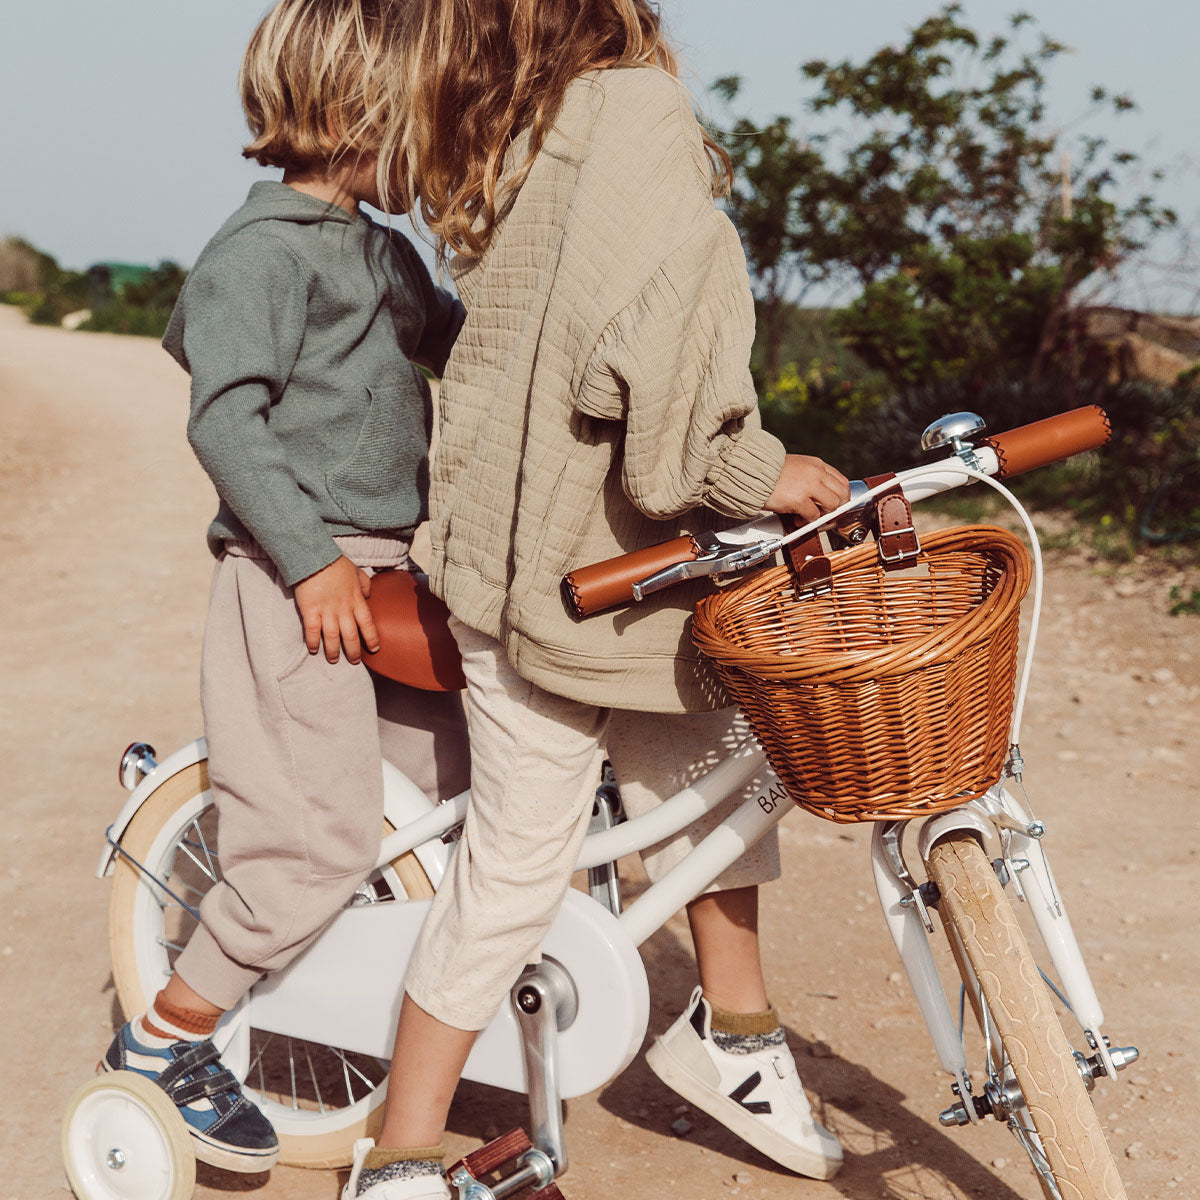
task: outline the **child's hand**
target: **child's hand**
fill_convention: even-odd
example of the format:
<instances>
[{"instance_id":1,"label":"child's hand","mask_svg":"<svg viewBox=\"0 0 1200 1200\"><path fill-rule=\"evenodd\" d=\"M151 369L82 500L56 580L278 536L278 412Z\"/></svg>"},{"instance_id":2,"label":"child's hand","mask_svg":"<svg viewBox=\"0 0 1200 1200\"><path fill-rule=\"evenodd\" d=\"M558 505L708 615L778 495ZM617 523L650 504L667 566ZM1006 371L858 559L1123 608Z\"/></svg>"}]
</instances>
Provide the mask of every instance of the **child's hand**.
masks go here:
<instances>
[{"instance_id":1,"label":"child's hand","mask_svg":"<svg viewBox=\"0 0 1200 1200\"><path fill-rule=\"evenodd\" d=\"M301 617L306 645L310 653L317 653L323 640L328 662L338 662L340 647L352 663L360 663L363 644L372 653L379 649L379 638L366 599L370 592L370 576L342 555L327 566L296 584L294 590L295 601Z\"/></svg>"},{"instance_id":2,"label":"child's hand","mask_svg":"<svg viewBox=\"0 0 1200 1200\"><path fill-rule=\"evenodd\" d=\"M844 475L818 458L802 455L788 454L785 458L784 468L765 506L771 512L796 514L808 521L816 520L822 513L830 511L849 499L849 482Z\"/></svg>"}]
</instances>

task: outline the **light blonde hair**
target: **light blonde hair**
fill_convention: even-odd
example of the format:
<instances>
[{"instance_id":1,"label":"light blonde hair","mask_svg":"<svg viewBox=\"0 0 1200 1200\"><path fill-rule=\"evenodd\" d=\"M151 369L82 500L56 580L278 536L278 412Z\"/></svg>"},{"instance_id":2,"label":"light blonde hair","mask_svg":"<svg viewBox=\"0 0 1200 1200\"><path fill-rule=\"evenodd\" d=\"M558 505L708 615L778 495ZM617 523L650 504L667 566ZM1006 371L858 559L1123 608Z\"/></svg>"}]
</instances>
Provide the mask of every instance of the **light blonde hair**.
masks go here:
<instances>
[{"instance_id":1,"label":"light blonde hair","mask_svg":"<svg viewBox=\"0 0 1200 1200\"><path fill-rule=\"evenodd\" d=\"M392 63L393 119L381 153L381 180L399 210L419 213L445 249L478 257L488 248L506 200L520 188L556 117L568 85L581 74L594 69L637 66L657 67L678 78L678 61L663 32L657 9L646 0L406 0L396 8L401 31ZM501 180L505 154L515 135L529 130L529 153L513 173ZM704 138L716 181L727 186L731 175L729 156L705 133Z\"/></svg>"},{"instance_id":2,"label":"light blonde hair","mask_svg":"<svg viewBox=\"0 0 1200 1200\"><path fill-rule=\"evenodd\" d=\"M332 165L348 153L364 154L378 151L384 141L388 100L386 81L396 28L391 0L280 0L259 23L244 53L238 83L246 119L253 137L241 153L265 165L299 170L322 164Z\"/></svg>"}]
</instances>

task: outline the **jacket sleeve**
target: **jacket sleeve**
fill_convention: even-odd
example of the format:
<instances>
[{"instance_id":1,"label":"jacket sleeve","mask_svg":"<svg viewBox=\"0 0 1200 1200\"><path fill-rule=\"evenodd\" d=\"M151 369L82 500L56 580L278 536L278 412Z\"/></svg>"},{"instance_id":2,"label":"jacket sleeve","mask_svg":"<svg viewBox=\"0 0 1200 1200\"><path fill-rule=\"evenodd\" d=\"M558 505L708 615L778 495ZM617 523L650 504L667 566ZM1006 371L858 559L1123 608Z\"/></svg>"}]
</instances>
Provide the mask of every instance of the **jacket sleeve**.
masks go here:
<instances>
[{"instance_id":1,"label":"jacket sleeve","mask_svg":"<svg viewBox=\"0 0 1200 1200\"><path fill-rule=\"evenodd\" d=\"M413 286L421 298L424 308L424 328L412 356L413 361L432 370L439 378L444 372L446 363L466 316L464 307L457 298L434 283L427 268L414 248L402 234L392 229L389 234Z\"/></svg>"},{"instance_id":2,"label":"jacket sleeve","mask_svg":"<svg viewBox=\"0 0 1200 1200\"><path fill-rule=\"evenodd\" d=\"M280 397L300 351L307 315L307 277L288 247L276 239L258 239L242 248L236 238L208 251L189 277L172 322L175 327L172 350L192 376L188 439L219 494L275 563L288 587L332 562L340 553L312 498L298 484L284 448L267 421L271 406Z\"/></svg>"},{"instance_id":3,"label":"jacket sleeve","mask_svg":"<svg viewBox=\"0 0 1200 1200\"><path fill-rule=\"evenodd\" d=\"M624 271L637 282L637 291L606 324L581 376L573 404L582 415L625 421L623 486L631 502L647 516L664 520L701 504L738 519L758 515L783 469L783 444L762 429L748 363L754 334L754 311L744 254L732 222L714 206L699 130L682 89L671 80L653 80L647 89L658 110L651 108L648 144L625 154L619 201L629 209L618 221L636 230L637 261L622 262L623 244L610 242L608 271ZM597 137L604 140L602 116Z\"/></svg>"}]
</instances>

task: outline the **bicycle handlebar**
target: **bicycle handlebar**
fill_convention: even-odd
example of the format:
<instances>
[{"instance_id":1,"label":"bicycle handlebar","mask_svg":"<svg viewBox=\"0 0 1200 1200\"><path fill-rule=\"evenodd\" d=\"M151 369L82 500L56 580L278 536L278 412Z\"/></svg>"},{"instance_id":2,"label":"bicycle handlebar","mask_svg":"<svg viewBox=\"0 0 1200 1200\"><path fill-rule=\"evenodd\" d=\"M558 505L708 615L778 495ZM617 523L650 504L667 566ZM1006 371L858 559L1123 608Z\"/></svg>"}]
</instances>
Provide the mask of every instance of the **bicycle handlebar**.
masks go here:
<instances>
[{"instance_id":1,"label":"bicycle handlebar","mask_svg":"<svg viewBox=\"0 0 1200 1200\"><path fill-rule=\"evenodd\" d=\"M1047 418L983 440L981 444L990 447L995 453L999 463L998 478L1009 478L1070 457L1078 453L1105 445L1111 439L1112 429L1107 414L1099 406L1091 405Z\"/></svg>"},{"instance_id":2,"label":"bicycle handlebar","mask_svg":"<svg viewBox=\"0 0 1200 1200\"><path fill-rule=\"evenodd\" d=\"M633 584L673 565L697 560L701 552L700 544L691 535L682 535L669 541L595 564L580 568L563 577L562 590L564 601L574 615L581 618L602 610L628 603L634 599Z\"/></svg>"},{"instance_id":3,"label":"bicycle handlebar","mask_svg":"<svg viewBox=\"0 0 1200 1200\"><path fill-rule=\"evenodd\" d=\"M772 552L756 553L754 548L765 545L783 532L781 518L769 515L718 535L682 535L672 540L573 570L562 579L563 602L577 619L643 598L638 584L651 576L678 566L674 583L700 575L740 569L765 560ZM1105 412L1095 404L1066 412L981 440L977 452L966 448L944 460L950 466L962 461L1002 480L1104 445L1111 439L1111 425ZM970 481L950 471L945 481L908 497L913 501Z\"/></svg>"}]
</instances>

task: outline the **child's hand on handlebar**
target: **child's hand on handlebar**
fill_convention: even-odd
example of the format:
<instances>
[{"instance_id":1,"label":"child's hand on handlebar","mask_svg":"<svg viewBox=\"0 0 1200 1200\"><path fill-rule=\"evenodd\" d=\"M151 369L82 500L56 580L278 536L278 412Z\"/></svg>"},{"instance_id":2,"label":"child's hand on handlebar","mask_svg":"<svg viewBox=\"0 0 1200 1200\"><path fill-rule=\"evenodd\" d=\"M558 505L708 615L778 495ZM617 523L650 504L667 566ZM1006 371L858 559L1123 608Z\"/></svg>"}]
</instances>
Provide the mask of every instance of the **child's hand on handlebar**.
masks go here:
<instances>
[{"instance_id":1,"label":"child's hand on handlebar","mask_svg":"<svg viewBox=\"0 0 1200 1200\"><path fill-rule=\"evenodd\" d=\"M781 475L766 502L766 507L770 512L796 514L809 522L846 502L850 494L848 478L819 458L803 455L787 454Z\"/></svg>"},{"instance_id":2,"label":"child's hand on handlebar","mask_svg":"<svg viewBox=\"0 0 1200 1200\"><path fill-rule=\"evenodd\" d=\"M337 662L341 648L350 662L357 663L361 660L363 644L372 653L379 649L379 638L366 599L370 592L370 576L342 555L326 567L295 584L294 595L303 626L305 642L310 653L317 654L323 640L327 659L331 663Z\"/></svg>"}]
</instances>

